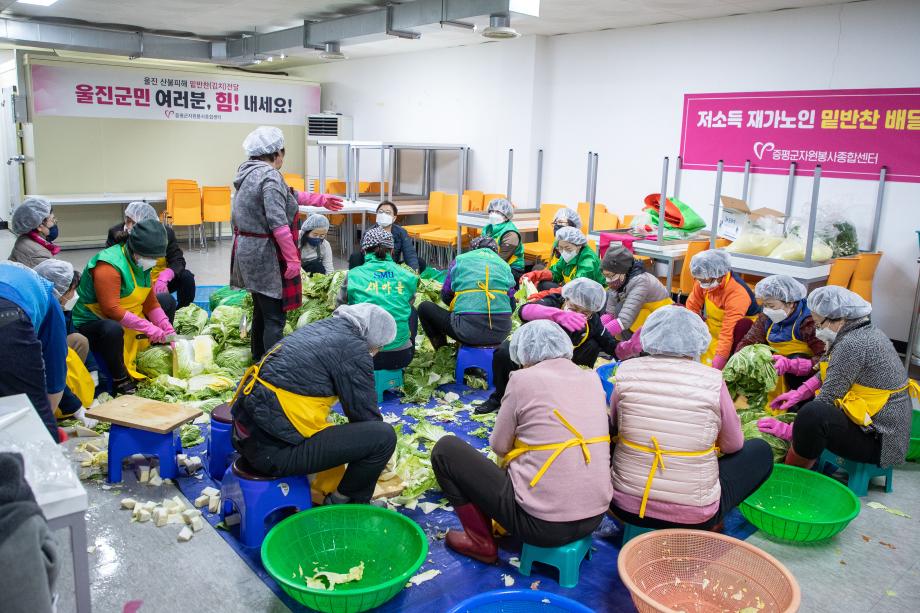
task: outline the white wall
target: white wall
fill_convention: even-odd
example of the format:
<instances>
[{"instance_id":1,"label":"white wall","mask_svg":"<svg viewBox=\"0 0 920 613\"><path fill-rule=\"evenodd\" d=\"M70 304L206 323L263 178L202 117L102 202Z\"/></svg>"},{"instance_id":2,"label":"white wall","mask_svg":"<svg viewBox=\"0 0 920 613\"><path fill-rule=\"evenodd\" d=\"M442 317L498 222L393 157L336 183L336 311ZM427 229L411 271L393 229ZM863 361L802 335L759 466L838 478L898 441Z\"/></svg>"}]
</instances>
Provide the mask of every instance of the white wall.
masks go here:
<instances>
[{"instance_id":1,"label":"white wall","mask_svg":"<svg viewBox=\"0 0 920 613\"><path fill-rule=\"evenodd\" d=\"M913 0L873 0L850 4L534 39L344 62L303 69L301 76L323 83L323 108L355 116L355 138L467 142L475 149L471 188L503 190L507 146L516 148L514 199L530 206L535 149L545 148L542 202L563 202L572 206L584 196L587 150L599 152L598 200L618 213L636 213L646 194L659 191L662 156L678 154L683 94L698 92L894 87L920 86L920 3ZM914 230L920 229L920 184L888 183L878 247L885 252L875 282L875 319L893 339L906 339L917 272L917 240ZM874 182L822 179L821 203L852 211L867 248L876 187ZM708 220L711 216L714 173L683 172L681 197ZM753 206L784 207L785 177L753 174L749 199ZM725 175L722 194L741 196L741 173ZM811 178L799 177L794 202L800 207L810 196Z\"/></svg>"}]
</instances>

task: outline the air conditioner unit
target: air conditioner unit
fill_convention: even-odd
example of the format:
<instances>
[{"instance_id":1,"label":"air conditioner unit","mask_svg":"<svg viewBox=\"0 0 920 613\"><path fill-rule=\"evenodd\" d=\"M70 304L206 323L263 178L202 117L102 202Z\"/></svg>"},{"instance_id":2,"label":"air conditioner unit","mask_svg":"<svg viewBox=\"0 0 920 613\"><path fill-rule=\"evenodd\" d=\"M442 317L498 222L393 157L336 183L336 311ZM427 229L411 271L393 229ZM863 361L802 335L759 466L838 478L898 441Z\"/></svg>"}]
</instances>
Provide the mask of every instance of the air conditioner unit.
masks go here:
<instances>
[{"instance_id":1,"label":"air conditioner unit","mask_svg":"<svg viewBox=\"0 0 920 613\"><path fill-rule=\"evenodd\" d=\"M310 178L319 178L319 148L316 144L320 141L343 140L353 140L352 118L332 113L321 113L308 116L307 125L307 156L307 173ZM325 176L331 178L345 179L346 157L346 151L344 147L328 147L326 155Z\"/></svg>"}]
</instances>

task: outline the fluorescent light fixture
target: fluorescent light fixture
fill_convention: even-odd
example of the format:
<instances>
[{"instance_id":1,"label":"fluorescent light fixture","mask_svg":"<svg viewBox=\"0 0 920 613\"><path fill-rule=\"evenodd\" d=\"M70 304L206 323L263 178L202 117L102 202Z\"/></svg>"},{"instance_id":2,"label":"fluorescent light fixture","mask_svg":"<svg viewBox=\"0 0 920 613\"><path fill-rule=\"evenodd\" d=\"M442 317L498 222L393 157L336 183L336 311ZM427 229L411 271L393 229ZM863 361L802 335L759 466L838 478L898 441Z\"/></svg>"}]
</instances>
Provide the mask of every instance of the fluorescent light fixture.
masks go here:
<instances>
[{"instance_id":1,"label":"fluorescent light fixture","mask_svg":"<svg viewBox=\"0 0 920 613\"><path fill-rule=\"evenodd\" d=\"M283 60L287 57L286 54L282 53L281 53L279 57L281 59L279 60Z\"/></svg>"},{"instance_id":2,"label":"fluorescent light fixture","mask_svg":"<svg viewBox=\"0 0 920 613\"><path fill-rule=\"evenodd\" d=\"M18 3L21 4L33 5L45 7L55 4L59 0L18 0Z\"/></svg>"}]
</instances>

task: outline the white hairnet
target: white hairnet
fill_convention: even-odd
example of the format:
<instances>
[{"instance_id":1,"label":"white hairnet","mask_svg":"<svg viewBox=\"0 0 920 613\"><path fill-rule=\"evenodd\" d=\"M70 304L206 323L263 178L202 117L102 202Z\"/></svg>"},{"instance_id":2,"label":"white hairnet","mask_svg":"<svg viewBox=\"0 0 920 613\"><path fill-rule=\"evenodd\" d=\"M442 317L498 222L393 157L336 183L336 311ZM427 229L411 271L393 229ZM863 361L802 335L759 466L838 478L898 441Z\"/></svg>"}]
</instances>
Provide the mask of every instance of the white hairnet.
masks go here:
<instances>
[{"instance_id":1,"label":"white hairnet","mask_svg":"<svg viewBox=\"0 0 920 613\"><path fill-rule=\"evenodd\" d=\"M671 305L656 309L646 320L641 330L641 343L644 351L652 355L665 355L698 358L706 351L712 339L705 323L697 314L681 306Z\"/></svg>"},{"instance_id":2,"label":"white hairnet","mask_svg":"<svg viewBox=\"0 0 920 613\"><path fill-rule=\"evenodd\" d=\"M580 307L595 313L600 312L606 304L607 296L605 288L595 281L588 278L581 277L572 280L564 285L562 289L562 297Z\"/></svg>"},{"instance_id":3,"label":"white hairnet","mask_svg":"<svg viewBox=\"0 0 920 613\"><path fill-rule=\"evenodd\" d=\"M260 126L254 130L247 136L243 142L243 148L249 157L272 154L279 151L284 148L284 136L282 131L278 127L264 126Z\"/></svg>"},{"instance_id":4,"label":"white hairnet","mask_svg":"<svg viewBox=\"0 0 920 613\"><path fill-rule=\"evenodd\" d=\"M50 258L43 261L34 267L34 271L39 275L53 284L55 296L59 298L69 290L74 280L74 266L67 261Z\"/></svg>"},{"instance_id":5,"label":"white hairnet","mask_svg":"<svg viewBox=\"0 0 920 613\"><path fill-rule=\"evenodd\" d=\"M566 224L578 229L582 228L582 221L577 211L567 207L563 207L557 211L553 221L554 223L558 222Z\"/></svg>"},{"instance_id":6,"label":"white hairnet","mask_svg":"<svg viewBox=\"0 0 920 613\"><path fill-rule=\"evenodd\" d=\"M565 226L558 230L555 235L557 241L566 241L578 246L583 245L587 243L587 239L585 236L580 230L570 226Z\"/></svg>"},{"instance_id":7,"label":"white hairnet","mask_svg":"<svg viewBox=\"0 0 920 613\"><path fill-rule=\"evenodd\" d=\"M755 287L755 294L756 298L761 300L770 299L775 299L783 302L790 303L799 301L805 297L807 293L805 286L795 279L786 275L773 275L765 278L758 282Z\"/></svg>"},{"instance_id":8,"label":"white hairnet","mask_svg":"<svg viewBox=\"0 0 920 613\"><path fill-rule=\"evenodd\" d=\"M47 217L50 216L52 208L49 202L44 199L31 197L24 200L12 213L10 228L16 235L22 235L38 228Z\"/></svg>"},{"instance_id":9,"label":"white hairnet","mask_svg":"<svg viewBox=\"0 0 920 613\"><path fill-rule=\"evenodd\" d=\"M153 206L143 201L133 201L126 207L124 215L132 220L136 223L146 220L154 220L159 221L157 213Z\"/></svg>"},{"instance_id":10,"label":"white hairnet","mask_svg":"<svg viewBox=\"0 0 920 613\"><path fill-rule=\"evenodd\" d=\"M494 199L490 201L487 208L487 212L490 213L494 211L502 214L507 220L511 220L514 215L514 211L512 203L506 199L503 198L499 199Z\"/></svg>"},{"instance_id":11,"label":"white hairnet","mask_svg":"<svg viewBox=\"0 0 920 613\"><path fill-rule=\"evenodd\" d=\"M309 216L302 225L301 234L309 232L315 229L327 229L331 226L328 218L324 215L314 213Z\"/></svg>"},{"instance_id":12,"label":"white hairnet","mask_svg":"<svg viewBox=\"0 0 920 613\"><path fill-rule=\"evenodd\" d=\"M690 263L690 271L692 276L697 279L710 279L721 278L730 272L731 268L731 259L728 253L722 249L702 251L693 256Z\"/></svg>"},{"instance_id":13,"label":"white hairnet","mask_svg":"<svg viewBox=\"0 0 920 613\"><path fill-rule=\"evenodd\" d=\"M342 305L334 311L333 316L347 320L358 328L360 334L367 342L370 348L380 348L392 342L396 335L396 323L392 315L382 308L376 305L367 303L352 305Z\"/></svg>"},{"instance_id":14,"label":"white hairnet","mask_svg":"<svg viewBox=\"0 0 920 613\"><path fill-rule=\"evenodd\" d=\"M523 324L517 331L512 334L510 340L510 356L513 362L522 366L531 366L546 360L558 358L572 359L573 353L573 347L570 337L560 326L549 320L537 320Z\"/></svg>"},{"instance_id":15,"label":"white hairnet","mask_svg":"<svg viewBox=\"0 0 920 613\"><path fill-rule=\"evenodd\" d=\"M871 315L872 305L857 294L845 288L837 286L825 286L815 290L808 296L807 305L811 312L828 319L857 319Z\"/></svg>"}]
</instances>

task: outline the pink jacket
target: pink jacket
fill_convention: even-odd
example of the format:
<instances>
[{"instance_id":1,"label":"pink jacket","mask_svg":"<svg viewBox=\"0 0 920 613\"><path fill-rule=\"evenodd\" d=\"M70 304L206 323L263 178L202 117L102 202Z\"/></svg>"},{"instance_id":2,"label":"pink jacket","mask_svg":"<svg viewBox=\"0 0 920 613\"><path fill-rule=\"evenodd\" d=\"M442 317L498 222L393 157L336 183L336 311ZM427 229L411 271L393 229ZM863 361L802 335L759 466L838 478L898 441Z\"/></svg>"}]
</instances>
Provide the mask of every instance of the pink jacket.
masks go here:
<instances>
[{"instance_id":1,"label":"pink jacket","mask_svg":"<svg viewBox=\"0 0 920 613\"><path fill-rule=\"evenodd\" d=\"M599 379L593 371L581 369L567 358L549 360L512 373L490 441L493 450L500 456L505 456L514 448L516 440L533 446L565 442L575 437L554 414L555 409L585 439L609 436L609 426L605 408L605 396ZM581 447L577 445L563 450L535 486L531 487L530 482L551 455L552 451L527 451L510 462L507 469L514 487L516 502L530 515L549 522L577 521L601 515L607 510L612 496L612 487L609 476L610 464L610 443L606 441L587 445L591 460L587 463Z\"/></svg>"},{"instance_id":2,"label":"pink jacket","mask_svg":"<svg viewBox=\"0 0 920 613\"><path fill-rule=\"evenodd\" d=\"M744 443L738 416L719 371L692 360L660 356L648 356L623 362L616 371L616 386L611 408L611 416L619 436L614 453L612 476L615 506L638 515L654 454L628 446L623 440L649 448L654 448L653 436L662 451L702 452L716 445L724 453L735 453ZM651 486L645 516L686 524L702 523L711 518L718 510L721 493L717 453L691 456L663 455L664 468L658 468Z\"/></svg>"}]
</instances>

